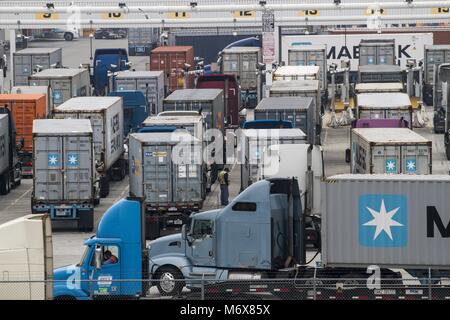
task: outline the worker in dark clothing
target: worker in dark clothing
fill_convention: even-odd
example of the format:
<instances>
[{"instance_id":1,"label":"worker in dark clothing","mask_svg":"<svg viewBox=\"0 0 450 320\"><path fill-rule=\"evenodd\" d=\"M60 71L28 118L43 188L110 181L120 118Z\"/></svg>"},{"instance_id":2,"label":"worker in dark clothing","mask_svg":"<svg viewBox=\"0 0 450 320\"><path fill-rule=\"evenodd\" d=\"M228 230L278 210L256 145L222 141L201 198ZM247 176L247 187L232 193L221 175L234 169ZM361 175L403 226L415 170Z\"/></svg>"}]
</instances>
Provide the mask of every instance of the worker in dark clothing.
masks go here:
<instances>
[{"instance_id":1,"label":"worker in dark clothing","mask_svg":"<svg viewBox=\"0 0 450 320\"><path fill-rule=\"evenodd\" d=\"M221 195L221 205L225 205L224 206L228 205L229 191L229 182L230 184L229 177L229 170L228 168L224 168L219 174L218 176L218 180L220 185Z\"/></svg>"},{"instance_id":2,"label":"worker in dark clothing","mask_svg":"<svg viewBox=\"0 0 450 320\"><path fill-rule=\"evenodd\" d=\"M107 249L104 253L104 260L103 264L105 265L110 264L116 264L118 262L118 258L114 255L108 250Z\"/></svg>"}]
</instances>

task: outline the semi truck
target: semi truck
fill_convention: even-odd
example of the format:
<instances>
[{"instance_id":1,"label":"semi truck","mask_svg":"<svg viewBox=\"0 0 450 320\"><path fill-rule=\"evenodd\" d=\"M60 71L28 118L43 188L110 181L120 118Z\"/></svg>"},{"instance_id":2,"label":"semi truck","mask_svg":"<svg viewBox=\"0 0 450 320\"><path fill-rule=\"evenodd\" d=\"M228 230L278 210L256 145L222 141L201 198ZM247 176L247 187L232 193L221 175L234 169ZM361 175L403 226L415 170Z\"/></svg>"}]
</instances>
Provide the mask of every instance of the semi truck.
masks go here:
<instances>
[{"instance_id":1,"label":"semi truck","mask_svg":"<svg viewBox=\"0 0 450 320\"><path fill-rule=\"evenodd\" d=\"M144 95L141 91L114 91L110 93L109 92L109 96L116 97L121 97L123 101L124 125L123 127L124 131L123 132L125 138L129 133L136 132L142 123L149 115L149 107L146 99Z\"/></svg>"},{"instance_id":2,"label":"semi truck","mask_svg":"<svg viewBox=\"0 0 450 320\"><path fill-rule=\"evenodd\" d=\"M31 199L31 213L48 213L52 220L64 221L65 224L75 224L77 229L84 231L92 231L94 223L94 207L99 201L97 177L94 164L94 142L93 129L89 120L85 119L43 119L34 121L33 126L33 189Z\"/></svg>"},{"instance_id":3,"label":"semi truck","mask_svg":"<svg viewBox=\"0 0 450 320\"><path fill-rule=\"evenodd\" d=\"M105 48L103 49L96 49L93 62L91 83L94 89L93 95L99 96L103 96L108 93L109 75L119 71L130 70L130 65L126 49L122 48Z\"/></svg>"},{"instance_id":4,"label":"semi truck","mask_svg":"<svg viewBox=\"0 0 450 320\"><path fill-rule=\"evenodd\" d=\"M116 181L120 181L126 176L127 172L126 161L124 157L124 139L123 135L124 129L124 115L122 98L118 97L80 97L71 99L54 109L54 119L89 119L93 127L96 171L99 173L100 195L103 199L108 196L110 188L110 180Z\"/></svg>"},{"instance_id":5,"label":"semi truck","mask_svg":"<svg viewBox=\"0 0 450 320\"><path fill-rule=\"evenodd\" d=\"M18 157L15 134L16 134L13 120L9 109L5 108L0 108L0 195L4 195L9 193L11 189L21 184L21 166Z\"/></svg>"},{"instance_id":6,"label":"semi truck","mask_svg":"<svg viewBox=\"0 0 450 320\"><path fill-rule=\"evenodd\" d=\"M194 214L189 223L183 226L181 233L162 237L145 245L144 215L140 198L129 198L118 201L105 213L99 224L96 235L85 241L86 251L78 264L54 270L54 298L92 299L107 296L135 298L148 296L148 285L155 285L163 295L177 295L185 286L195 289L206 283L205 293L266 292L278 295L297 293L310 298L313 284L320 286L321 296L351 295L370 297L374 299L397 299L401 296L421 300L428 294L407 282L389 286L389 280L403 280L402 276L394 269L402 269L415 277L423 277L431 272L432 277L448 277L450 262L448 251L448 238L444 223L450 220L449 206L450 176L370 175L340 175L327 178L323 184L320 264L309 267L306 258L304 225L308 217L304 215L299 186L296 179L277 178L262 180L253 184L223 208ZM363 286L376 269L380 272L380 289ZM118 260L115 264L102 264L105 251L115 252ZM79 278L75 286L68 286L67 279ZM385 224L375 219L379 215L383 215L389 224ZM327 282L332 276L333 282Z\"/></svg>"},{"instance_id":7,"label":"semi truck","mask_svg":"<svg viewBox=\"0 0 450 320\"><path fill-rule=\"evenodd\" d=\"M44 214L34 215L30 214L7 222L0 225L0 300L49 300L53 299L53 255L52 232L49 215Z\"/></svg>"}]
</instances>

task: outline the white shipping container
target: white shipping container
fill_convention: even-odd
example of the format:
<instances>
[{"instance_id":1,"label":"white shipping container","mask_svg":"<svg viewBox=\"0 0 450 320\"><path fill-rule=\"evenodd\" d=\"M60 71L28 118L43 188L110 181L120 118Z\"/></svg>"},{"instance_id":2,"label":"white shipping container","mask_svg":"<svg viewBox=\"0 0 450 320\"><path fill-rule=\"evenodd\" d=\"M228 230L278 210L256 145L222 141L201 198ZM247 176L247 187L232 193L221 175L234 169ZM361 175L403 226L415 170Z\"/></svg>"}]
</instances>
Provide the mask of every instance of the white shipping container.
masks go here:
<instances>
[{"instance_id":1,"label":"white shipping container","mask_svg":"<svg viewBox=\"0 0 450 320\"><path fill-rule=\"evenodd\" d=\"M432 174L432 142L426 139L409 129L405 128L358 128L352 129L351 138L351 173L357 174L358 173L363 174L367 173L374 174L380 173L393 174Z\"/></svg>"},{"instance_id":2,"label":"white shipping container","mask_svg":"<svg viewBox=\"0 0 450 320\"><path fill-rule=\"evenodd\" d=\"M355 86L355 92L356 94L367 93L372 93L393 92L403 92L404 88L402 83L393 82L395 83L357 83Z\"/></svg>"},{"instance_id":3,"label":"white shipping container","mask_svg":"<svg viewBox=\"0 0 450 320\"><path fill-rule=\"evenodd\" d=\"M320 66L284 66L277 68L274 72L273 81L281 80L319 80L320 76Z\"/></svg>"},{"instance_id":4,"label":"white shipping container","mask_svg":"<svg viewBox=\"0 0 450 320\"><path fill-rule=\"evenodd\" d=\"M194 116L163 116L149 117L142 123L142 127L167 126L172 126L178 129L184 129L198 140L203 141L203 136L206 129L205 123L201 115L196 115Z\"/></svg>"},{"instance_id":5,"label":"white shipping container","mask_svg":"<svg viewBox=\"0 0 450 320\"><path fill-rule=\"evenodd\" d=\"M281 61L288 62L288 55L289 49L299 46L311 45L315 46L320 45L327 45L327 56L328 66L332 63L339 65L342 59L350 59L352 71L357 71L359 66L359 45L362 39L378 39L395 38L396 45L397 49L395 53L401 67L405 68L408 59L414 59L418 60L424 58L424 46L433 44L433 33L412 33L386 34L375 34L370 34L314 35L308 35L282 36L281 45Z\"/></svg>"},{"instance_id":6,"label":"white shipping container","mask_svg":"<svg viewBox=\"0 0 450 320\"><path fill-rule=\"evenodd\" d=\"M95 158L98 163L103 163L103 167L100 171L105 172L122 156L124 151L123 134L123 111L122 98L118 97L79 97L70 99L61 105L55 108L55 113L54 117L57 119L90 119L94 134L94 138Z\"/></svg>"}]
</instances>

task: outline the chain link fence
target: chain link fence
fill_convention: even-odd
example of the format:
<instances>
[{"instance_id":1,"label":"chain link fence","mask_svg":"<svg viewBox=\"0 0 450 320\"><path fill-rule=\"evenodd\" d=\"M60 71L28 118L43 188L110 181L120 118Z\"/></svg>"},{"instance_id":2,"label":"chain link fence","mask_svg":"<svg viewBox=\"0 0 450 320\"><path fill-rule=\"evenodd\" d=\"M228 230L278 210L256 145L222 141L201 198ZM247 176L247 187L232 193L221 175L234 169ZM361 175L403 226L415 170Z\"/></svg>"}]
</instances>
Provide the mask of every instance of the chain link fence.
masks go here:
<instances>
[{"instance_id":1,"label":"chain link fence","mask_svg":"<svg viewBox=\"0 0 450 320\"><path fill-rule=\"evenodd\" d=\"M42 281L0 281L0 300L40 300L59 299L63 300L96 298L108 300L130 298L188 300L330 300L450 300L450 282L439 279L428 279L424 281L397 279L387 279L376 282L370 281L366 278L313 278L248 280L244 279L220 281L167 279L161 280L112 280L106 277L95 281L86 280Z\"/></svg>"}]
</instances>

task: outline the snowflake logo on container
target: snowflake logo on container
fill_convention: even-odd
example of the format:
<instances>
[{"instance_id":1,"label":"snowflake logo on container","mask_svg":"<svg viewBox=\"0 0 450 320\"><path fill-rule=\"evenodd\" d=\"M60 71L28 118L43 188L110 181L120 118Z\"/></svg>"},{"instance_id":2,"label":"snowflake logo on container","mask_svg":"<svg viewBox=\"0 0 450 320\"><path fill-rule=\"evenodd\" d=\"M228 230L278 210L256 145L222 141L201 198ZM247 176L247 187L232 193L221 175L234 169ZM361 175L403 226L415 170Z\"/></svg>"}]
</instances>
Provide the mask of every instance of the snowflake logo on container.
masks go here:
<instances>
[{"instance_id":1,"label":"snowflake logo on container","mask_svg":"<svg viewBox=\"0 0 450 320\"><path fill-rule=\"evenodd\" d=\"M406 160L406 173L409 174L416 174L417 170L417 163L416 159L410 159Z\"/></svg>"},{"instance_id":2,"label":"snowflake logo on container","mask_svg":"<svg viewBox=\"0 0 450 320\"><path fill-rule=\"evenodd\" d=\"M78 154L70 153L69 153L67 158L68 160L68 166L69 166L73 167L78 166L79 161L78 156Z\"/></svg>"},{"instance_id":3,"label":"snowflake logo on container","mask_svg":"<svg viewBox=\"0 0 450 320\"><path fill-rule=\"evenodd\" d=\"M57 167L59 166L58 155L59 154L48 154L48 166L51 167Z\"/></svg>"},{"instance_id":4,"label":"snowflake logo on container","mask_svg":"<svg viewBox=\"0 0 450 320\"><path fill-rule=\"evenodd\" d=\"M386 173L390 174L394 174L397 173L397 169L396 160L394 159L386 159L385 167L386 171Z\"/></svg>"}]
</instances>

